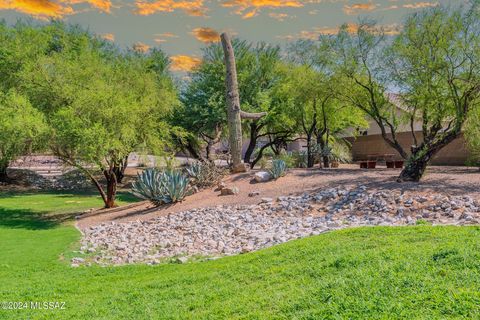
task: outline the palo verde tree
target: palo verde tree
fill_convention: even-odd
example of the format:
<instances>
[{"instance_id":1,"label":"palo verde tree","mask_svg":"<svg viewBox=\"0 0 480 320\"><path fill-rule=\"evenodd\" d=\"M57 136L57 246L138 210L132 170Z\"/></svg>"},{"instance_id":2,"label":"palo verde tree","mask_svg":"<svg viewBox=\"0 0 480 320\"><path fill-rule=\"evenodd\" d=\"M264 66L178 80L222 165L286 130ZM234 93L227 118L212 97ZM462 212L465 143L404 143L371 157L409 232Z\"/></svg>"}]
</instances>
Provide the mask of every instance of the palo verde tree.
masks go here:
<instances>
[{"instance_id":1,"label":"palo verde tree","mask_svg":"<svg viewBox=\"0 0 480 320\"><path fill-rule=\"evenodd\" d=\"M7 169L11 161L17 157L33 151L42 145L43 138L47 128L44 121L44 117L42 113L31 106L30 102L23 96L12 90L5 94L0 92L0 182L11 182L7 174Z\"/></svg>"},{"instance_id":2,"label":"palo verde tree","mask_svg":"<svg viewBox=\"0 0 480 320\"><path fill-rule=\"evenodd\" d=\"M480 66L479 62L480 28L477 1L469 7L448 8L441 6L416 13L407 18L403 31L393 40L386 37L380 28L371 23L362 23L355 34L349 34L345 26L338 36L324 40L333 54L337 69L350 81L345 81L344 96L348 101L363 111L376 122L385 141L401 155L407 162L406 166L399 176L398 181L420 181L430 160L444 147L460 135L470 109L479 103L480 83ZM403 101L401 113L388 97L387 90L392 84L399 89ZM409 151L398 140L399 128L410 128L413 142ZM415 131L414 122L421 122L422 131L420 135Z\"/></svg>"},{"instance_id":3,"label":"palo verde tree","mask_svg":"<svg viewBox=\"0 0 480 320\"><path fill-rule=\"evenodd\" d=\"M324 167L330 167L332 144L340 140L340 134L351 128L359 128L367 126L364 114L352 105L338 98L342 95L341 88L342 77L336 74L322 58L329 55L321 51L317 43L309 40L301 40L289 45L289 60L293 62L285 69L288 75L285 85L285 94L291 98L290 114L296 123L296 133L306 140L307 161L307 167L313 167L316 156L321 155Z\"/></svg>"},{"instance_id":4,"label":"palo verde tree","mask_svg":"<svg viewBox=\"0 0 480 320\"><path fill-rule=\"evenodd\" d=\"M51 131L50 146L54 154L67 164L81 170L93 181L107 208L115 206L117 179L116 173L130 152L140 145L144 145L154 152L162 152L169 135L169 126L165 120L176 101L176 94L172 87L163 85L157 80L158 73L146 67L148 64L120 53L105 52L90 34L83 32L74 36L75 41L66 40L62 44L62 49L39 59L25 70L23 77L24 90L28 93L32 100L47 116ZM102 173L105 186L97 174L98 170Z\"/></svg>"}]
</instances>

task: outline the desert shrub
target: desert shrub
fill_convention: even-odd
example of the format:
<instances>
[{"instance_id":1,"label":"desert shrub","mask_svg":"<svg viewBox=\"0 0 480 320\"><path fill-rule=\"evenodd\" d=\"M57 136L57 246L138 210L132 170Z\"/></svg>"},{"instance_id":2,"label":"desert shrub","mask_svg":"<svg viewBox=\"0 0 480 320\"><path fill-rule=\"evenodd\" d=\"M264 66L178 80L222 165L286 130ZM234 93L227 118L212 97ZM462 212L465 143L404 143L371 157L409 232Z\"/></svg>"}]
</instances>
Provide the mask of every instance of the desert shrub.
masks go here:
<instances>
[{"instance_id":1,"label":"desert shrub","mask_svg":"<svg viewBox=\"0 0 480 320\"><path fill-rule=\"evenodd\" d=\"M191 184L199 188L205 188L215 186L222 180L226 173L225 169L218 167L213 163L206 163L196 162L190 165L186 168L186 172L191 179Z\"/></svg>"},{"instance_id":2,"label":"desert shrub","mask_svg":"<svg viewBox=\"0 0 480 320\"><path fill-rule=\"evenodd\" d=\"M293 152L289 152L282 150L279 155L278 155L274 157L274 161L277 160L281 160L286 163L286 167L293 168L291 167L296 167L295 165L296 161L296 157L291 153Z\"/></svg>"},{"instance_id":3,"label":"desert shrub","mask_svg":"<svg viewBox=\"0 0 480 320\"><path fill-rule=\"evenodd\" d=\"M293 166L291 167L300 168L306 168L307 166L307 152L305 151L295 151L291 153L293 160Z\"/></svg>"},{"instance_id":4,"label":"desert shrub","mask_svg":"<svg viewBox=\"0 0 480 320\"><path fill-rule=\"evenodd\" d=\"M334 143L331 151L333 159L333 160L337 161L341 163L351 163L352 161L352 156L351 151L349 145L346 144L348 143L335 142L337 143Z\"/></svg>"},{"instance_id":5,"label":"desert shrub","mask_svg":"<svg viewBox=\"0 0 480 320\"><path fill-rule=\"evenodd\" d=\"M190 194L191 190L189 186L190 179L181 172L180 171L170 170L161 171L157 169L145 169L142 173L138 174L137 179L132 185L132 193L139 198L147 200L158 206L159 205L178 202L183 200L186 196Z\"/></svg>"},{"instance_id":6,"label":"desert shrub","mask_svg":"<svg viewBox=\"0 0 480 320\"><path fill-rule=\"evenodd\" d=\"M259 167L263 170L264 168L265 170L267 166L269 161L266 157L262 157L258 162Z\"/></svg>"},{"instance_id":7,"label":"desert shrub","mask_svg":"<svg viewBox=\"0 0 480 320\"><path fill-rule=\"evenodd\" d=\"M287 165L285 161L280 159L274 159L272 163L272 167L269 171L269 172L274 180L275 180L285 175L287 169Z\"/></svg>"}]
</instances>

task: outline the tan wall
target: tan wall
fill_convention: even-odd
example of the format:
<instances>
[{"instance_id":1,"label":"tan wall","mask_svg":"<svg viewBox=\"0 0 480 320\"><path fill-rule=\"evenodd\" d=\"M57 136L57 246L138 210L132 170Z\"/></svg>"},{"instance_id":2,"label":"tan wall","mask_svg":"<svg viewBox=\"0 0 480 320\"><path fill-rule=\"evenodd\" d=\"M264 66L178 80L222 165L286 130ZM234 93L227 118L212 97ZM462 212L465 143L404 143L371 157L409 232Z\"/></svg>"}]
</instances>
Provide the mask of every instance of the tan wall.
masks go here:
<instances>
[{"instance_id":1,"label":"tan wall","mask_svg":"<svg viewBox=\"0 0 480 320\"><path fill-rule=\"evenodd\" d=\"M354 161L364 160L368 158L368 156L378 154L395 154L400 159L398 152L389 146L380 135L371 135L367 136L361 136L352 142L352 153ZM432 164L439 165L465 165L469 155L463 136L461 136L445 147L436 155L432 161ZM409 151L410 147L413 143L413 139L410 133L405 132L397 134L397 139L402 145L404 149ZM417 133L417 138L421 141L422 137L422 133Z\"/></svg>"}]
</instances>

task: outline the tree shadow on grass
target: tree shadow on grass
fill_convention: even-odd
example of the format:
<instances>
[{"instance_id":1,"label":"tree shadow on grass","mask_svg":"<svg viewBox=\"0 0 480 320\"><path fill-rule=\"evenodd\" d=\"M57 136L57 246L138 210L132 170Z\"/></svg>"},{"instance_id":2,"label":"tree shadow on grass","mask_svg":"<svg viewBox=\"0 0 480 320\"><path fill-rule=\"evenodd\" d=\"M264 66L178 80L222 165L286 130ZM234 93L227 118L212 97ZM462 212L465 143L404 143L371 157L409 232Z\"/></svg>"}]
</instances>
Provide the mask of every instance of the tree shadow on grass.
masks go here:
<instances>
[{"instance_id":1,"label":"tree shadow on grass","mask_svg":"<svg viewBox=\"0 0 480 320\"><path fill-rule=\"evenodd\" d=\"M73 219L76 213L49 214L46 212L40 212L29 209L14 209L0 208L0 227L25 229L32 230L41 230L54 228L66 221Z\"/></svg>"},{"instance_id":2,"label":"tree shadow on grass","mask_svg":"<svg viewBox=\"0 0 480 320\"><path fill-rule=\"evenodd\" d=\"M74 219L82 211L87 209L83 207L75 208L58 208L56 213L54 210L44 210L40 209L36 210L29 208L9 208L0 206L0 231L2 227L35 230L49 229L54 228L66 222ZM63 193L58 191L40 191L42 192L16 193L1 193L0 198L17 198L20 204L22 200L22 196L37 195L54 196L55 198L72 199L72 201L82 201L82 197L98 197L99 199L98 204L101 208L102 201L96 192L68 192ZM128 203L139 201L134 196L126 192L119 192L117 200ZM41 199L48 202L48 199Z\"/></svg>"}]
</instances>

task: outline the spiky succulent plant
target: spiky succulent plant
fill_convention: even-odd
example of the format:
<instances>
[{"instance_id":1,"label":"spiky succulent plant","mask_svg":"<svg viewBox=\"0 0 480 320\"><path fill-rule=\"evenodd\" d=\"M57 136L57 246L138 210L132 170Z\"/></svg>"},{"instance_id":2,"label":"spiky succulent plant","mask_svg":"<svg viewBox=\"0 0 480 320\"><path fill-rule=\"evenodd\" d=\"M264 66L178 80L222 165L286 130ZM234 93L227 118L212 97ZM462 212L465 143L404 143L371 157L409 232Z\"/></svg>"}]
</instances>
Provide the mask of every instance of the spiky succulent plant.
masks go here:
<instances>
[{"instance_id":1,"label":"spiky succulent plant","mask_svg":"<svg viewBox=\"0 0 480 320\"><path fill-rule=\"evenodd\" d=\"M270 174L274 180L275 180L285 175L287 168L286 162L280 159L273 160L272 167L269 171Z\"/></svg>"},{"instance_id":2,"label":"spiky succulent plant","mask_svg":"<svg viewBox=\"0 0 480 320\"><path fill-rule=\"evenodd\" d=\"M158 206L164 204L177 202L183 200L191 191L189 187L189 178L178 171L161 171L157 169L147 169L138 175L137 180L132 185L132 193L139 198L151 201L154 204Z\"/></svg>"}]
</instances>

